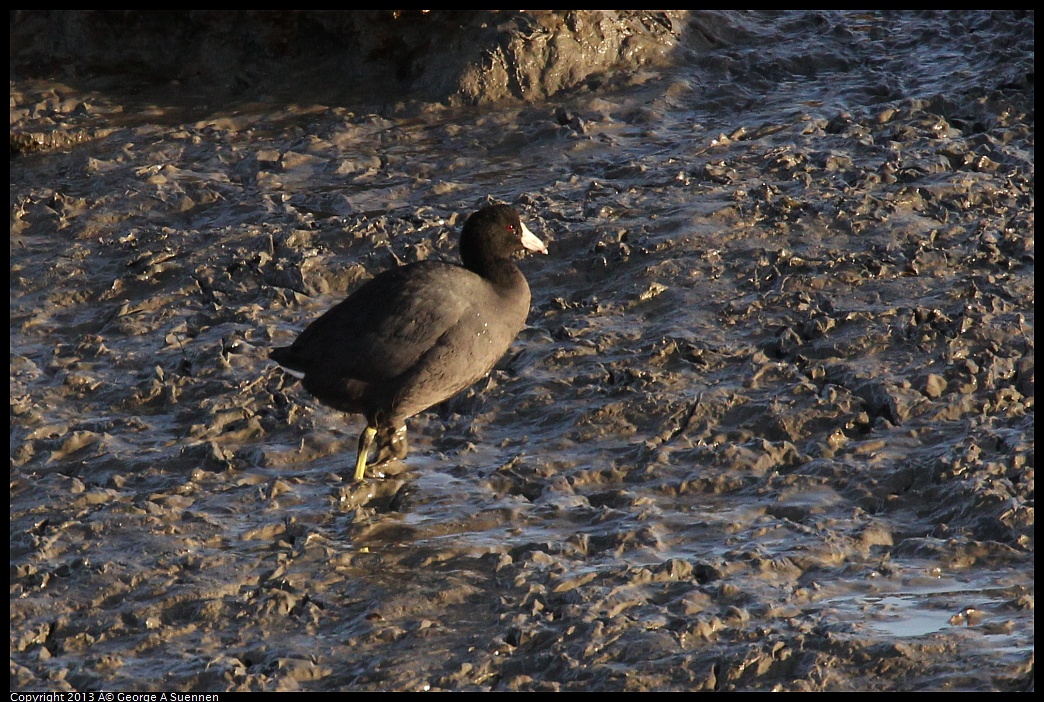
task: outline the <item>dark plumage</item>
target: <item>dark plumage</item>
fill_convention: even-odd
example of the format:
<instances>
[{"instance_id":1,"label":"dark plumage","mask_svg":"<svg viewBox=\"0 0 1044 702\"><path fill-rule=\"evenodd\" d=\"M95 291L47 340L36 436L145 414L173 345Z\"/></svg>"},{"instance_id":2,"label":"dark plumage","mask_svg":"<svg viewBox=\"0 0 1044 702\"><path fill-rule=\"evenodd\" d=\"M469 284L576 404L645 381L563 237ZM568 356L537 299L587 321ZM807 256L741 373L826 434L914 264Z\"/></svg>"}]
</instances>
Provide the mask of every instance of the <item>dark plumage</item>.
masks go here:
<instances>
[{"instance_id":1,"label":"dark plumage","mask_svg":"<svg viewBox=\"0 0 1044 702\"><path fill-rule=\"evenodd\" d=\"M368 424L360 436L354 479L363 480L370 450L377 437L378 461L406 456L405 420L469 387L490 372L522 328L529 312L530 292L525 277L510 258L525 249L547 253L546 246L523 225L517 212L507 205L493 205L473 213L463 225L459 249L463 266L433 261L419 262L382 272L308 326L291 346L273 349L270 357L302 381L305 388L324 404L345 412L363 414Z\"/></svg>"}]
</instances>

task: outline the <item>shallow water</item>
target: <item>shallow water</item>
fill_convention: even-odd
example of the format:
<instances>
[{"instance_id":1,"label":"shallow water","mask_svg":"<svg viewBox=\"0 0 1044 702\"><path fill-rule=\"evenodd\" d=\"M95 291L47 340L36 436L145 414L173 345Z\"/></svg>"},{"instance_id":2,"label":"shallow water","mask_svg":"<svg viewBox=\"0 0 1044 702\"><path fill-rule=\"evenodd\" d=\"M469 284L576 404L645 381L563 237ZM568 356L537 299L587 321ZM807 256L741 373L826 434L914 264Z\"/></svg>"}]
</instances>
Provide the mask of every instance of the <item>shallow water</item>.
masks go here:
<instances>
[{"instance_id":1,"label":"shallow water","mask_svg":"<svg viewBox=\"0 0 1044 702\"><path fill-rule=\"evenodd\" d=\"M644 66L619 90L578 90L547 102L476 108L398 108L277 90L232 103L171 86L126 94L85 81L12 81L12 129L51 123L95 131L86 143L11 160L12 689L110 689L1013 690L1031 686L1033 631L1033 14L1001 13L698 13L693 20L720 32L712 48L690 35L670 68ZM455 255L458 226L487 197L516 204L552 254L521 261L535 299L528 325L488 381L410 421L411 456L360 491L349 483L360 421L319 406L264 358L365 278L397 263Z\"/></svg>"}]
</instances>

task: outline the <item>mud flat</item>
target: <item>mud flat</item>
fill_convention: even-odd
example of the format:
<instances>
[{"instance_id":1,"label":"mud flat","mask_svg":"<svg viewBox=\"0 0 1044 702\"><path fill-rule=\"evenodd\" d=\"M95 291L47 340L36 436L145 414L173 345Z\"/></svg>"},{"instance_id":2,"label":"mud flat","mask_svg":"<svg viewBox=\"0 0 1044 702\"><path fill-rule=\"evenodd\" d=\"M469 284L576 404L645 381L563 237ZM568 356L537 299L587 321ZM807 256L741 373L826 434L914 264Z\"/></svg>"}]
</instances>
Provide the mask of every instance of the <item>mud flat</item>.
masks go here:
<instances>
[{"instance_id":1,"label":"mud flat","mask_svg":"<svg viewBox=\"0 0 1044 702\"><path fill-rule=\"evenodd\" d=\"M1034 15L1020 12L524 13L351 16L319 13L174 14L164 27L135 13L17 13L11 17L11 690L450 690L1029 690L1033 688ZM551 252L520 261L534 295L528 325L488 380L410 422L411 455L359 489L349 481L360 422L319 406L265 357L362 281L399 262L454 256L461 218L489 199L513 203Z\"/></svg>"}]
</instances>

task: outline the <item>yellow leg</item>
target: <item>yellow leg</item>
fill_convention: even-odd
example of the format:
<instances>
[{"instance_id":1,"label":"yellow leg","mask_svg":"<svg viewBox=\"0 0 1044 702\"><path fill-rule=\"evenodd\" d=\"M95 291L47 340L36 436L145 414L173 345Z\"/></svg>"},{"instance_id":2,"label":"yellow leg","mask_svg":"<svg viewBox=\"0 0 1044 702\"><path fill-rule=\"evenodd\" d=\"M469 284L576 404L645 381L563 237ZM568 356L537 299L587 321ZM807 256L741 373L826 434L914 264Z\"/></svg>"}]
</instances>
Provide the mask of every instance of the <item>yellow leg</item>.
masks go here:
<instances>
[{"instance_id":1,"label":"yellow leg","mask_svg":"<svg viewBox=\"0 0 1044 702\"><path fill-rule=\"evenodd\" d=\"M374 439L377 433L377 428L369 425L368 424L360 436L354 479L356 483L364 481L367 458Z\"/></svg>"}]
</instances>

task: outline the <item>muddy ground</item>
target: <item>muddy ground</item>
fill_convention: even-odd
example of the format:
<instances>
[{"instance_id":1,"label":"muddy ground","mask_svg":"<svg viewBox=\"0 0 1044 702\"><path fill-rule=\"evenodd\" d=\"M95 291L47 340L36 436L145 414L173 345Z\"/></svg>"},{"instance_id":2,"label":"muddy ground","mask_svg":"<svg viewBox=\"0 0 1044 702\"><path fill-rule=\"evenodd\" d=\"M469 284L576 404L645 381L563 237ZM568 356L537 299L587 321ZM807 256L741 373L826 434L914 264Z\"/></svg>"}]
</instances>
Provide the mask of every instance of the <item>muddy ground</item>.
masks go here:
<instances>
[{"instance_id":1,"label":"muddy ground","mask_svg":"<svg viewBox=\"0 0 1044 702\"><path fill-rule=\"evenodd\" d=\"M1033 689L1034 14L1017 12L878 12L344 15L298 13L170 15L157 23L136 14L16 12L11 23L11 686L13 690L1020 690ZM462 217L490 199L515 204L551 254L520 261L534 294L529 324L488 380L410 421L411 455L359 489L349 481L361 419L322 408L265 357L366 278L400 262L454 257Z\"/></svg>"}]
</instances>

